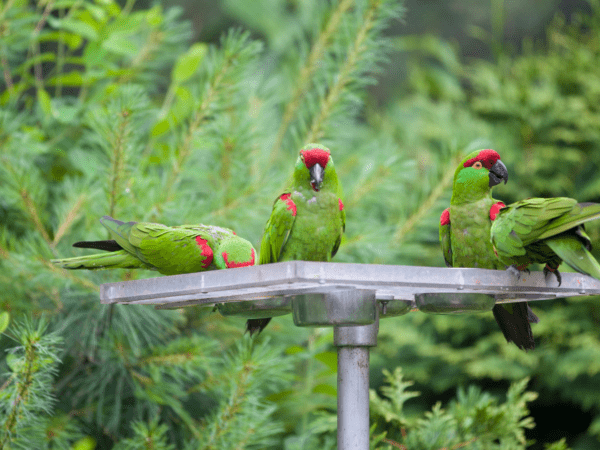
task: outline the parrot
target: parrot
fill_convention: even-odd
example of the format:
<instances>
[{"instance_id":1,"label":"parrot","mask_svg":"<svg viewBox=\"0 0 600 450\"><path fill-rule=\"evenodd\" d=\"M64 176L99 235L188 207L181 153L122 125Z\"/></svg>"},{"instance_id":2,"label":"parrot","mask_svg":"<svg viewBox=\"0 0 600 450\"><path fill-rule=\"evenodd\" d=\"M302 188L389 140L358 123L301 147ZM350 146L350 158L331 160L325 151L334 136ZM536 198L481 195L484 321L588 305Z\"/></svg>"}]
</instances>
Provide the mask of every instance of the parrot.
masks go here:
<instances>
[{"instance_id":1,"label":"parrot","mask_svg":"<svg viewBox=\"0 0 600 450\"><path fill-rule=\"evenodd\" d=\"M346 214L342 200L342 191L329 149L323 145L311 143L305 146L300 150L289 186L275 200L271 214L265 226L260 248L259 264L265 264L293 260L316 261L329 261L334 257L340 246L343 232L345 231L345 218ZM248 319L245 330L251 335L261 332L269 322L270 318Z\"/></svg>"},{"instance_id":2,"label":"parrot","mask_svg":"<svg viewBox=\"0 0 600 450\"><path fill-rule=\"evenodd\" d=\"M564 261L576 271L600 279L600 264L591 254L591 241L584 228L584 222L600 218L600 203L578 203L575 199L563 197L556 198L531 198L513 203L500 210L491 228L491 239L494 250L501 261L509 266L510 270L518 276L531 263L545 263L544 274L554 273L560 286L562 279L557 267Z\"/></svg>"},{"instance_id":3,"label":"parrot","mask_svg":"<svg viewBox=\"0 0 600 450\"><path fill-rule=\"evenodd\" d=\"M499 212L506 204L492 198L491 191L493 187L508 180L508 172L498 153L490 148L472 152L461 161L454 174L450 207L444 210L440 218L439 235L444 259L447 267L461 267L504 270L507 266L495 254L491 239L491 228ZM539 321L526 302L518 302L509 304L496 304L493 309L493 315L507 341L516 344L520 349L527 350L534 349L535 345L531 329L530 322L535 323Z\"/></svg>"},{"instance_id":4,"label":"parrot","mask_svg":"<svg viewBox=\"0 0 600 450\"><path fill-rule=\"evenodd\" d=\"M251 266L255 264L255 250L250 242L238 236L230 229L207 225L186 225L170 227L165 225L145 222L123 222L104 215L99 221L108 230L113 239L109 240L76 242L73 247L99 249L107 252L78 257L50 260L53 264L66 269L105 269L114 268L155 270L165 275L183 274L211 270Z\"/></svg>"}]
</instances>

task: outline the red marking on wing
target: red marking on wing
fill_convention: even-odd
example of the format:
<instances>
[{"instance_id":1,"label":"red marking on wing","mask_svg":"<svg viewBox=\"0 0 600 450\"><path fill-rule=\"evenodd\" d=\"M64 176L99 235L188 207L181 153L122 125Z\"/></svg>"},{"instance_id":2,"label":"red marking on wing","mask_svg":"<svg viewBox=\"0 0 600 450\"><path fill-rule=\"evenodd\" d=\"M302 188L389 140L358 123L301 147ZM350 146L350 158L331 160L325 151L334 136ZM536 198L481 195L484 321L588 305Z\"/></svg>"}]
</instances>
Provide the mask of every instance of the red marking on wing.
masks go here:
<instances>
[{"instance_id":1,"label":"red marking on wing","mask_svg":"<svg viewBox=\"0 0 600 450\"><path fill-rule=\"evenodd\" d=\"M248 266L253 266L255 263L255 253L254 249L251 249L251 259L248 261L238 262L232 261L228 261L228 256L227 252L223 252L222 255L224 259L227 268L236 268Z\"/></svg>"},{"instance_id":2,"label":"red marking on wing","mask_svg":"<svg viewBox=\"0 0 600 450\"><path fill-rule=\"evenodd\" d=\"M339 209L341 212L344 208L344 207L343 203L341 199L339 199Z\"/></svg>"},{"instance_id":3,"label":"red marking on wing","mask_svg":"<svg viewBox=\"0 0 600 450\"><path fill-rule=\"evenodd\" d=\"M311 148L313 149L304 150L300 151L303 156L306 167L310 169L313 166L318 163L324 168L325 168L330 158L330 153L326 150L318 148Z\"/></svg>"},{"instance_id":4,"label":"red marking on wing","mask_svg":"<svg viewBox=\"0 0 600 450\"><path fill-rule=\"evenodd\" d=\"M496 217L500 210L506 206L503 202L497 202L491 206L489 214L490 216L491 221L494 221Z\"/></svg>"},{"instance_id":5,"label":"red marking on wing","mask_svg":"<svg viewBox=\"0 0 600 450\"><path fill-rule=\"evenodd\" d=\"M480 160L484 167L485 167L489 170L500 158L499 154L495 150L489 149L481 150L477 156L468 160L464 163L464 167L470 167L476 162Z\"/></svg>"},{"instance_id":6,"label":"red marking on wing","mask_svg":"<svg viewBox=\"0 0 600 450\"><path fill-rule=\"evenodd\" d=\"M297 210L296 206L294 202L291 198L291 194L287 193L289 194L284 194L280 196L280 199L286 203L287 207L287 209L291 211L292 212L292 216L296 216L297 212Z\"/></svg>"},{"instance_id":7,"label":"red marking on wing","mask_svg":"<svg viewBox=\"0 0 600 450\"><path fill-rule=\"evenodd\" d=\"M202 255L205 259L202 265L203 270L204 269L208 268L211 264L213 260L213 252L211 248L208 244L206 240L201 238L201 237L197 235L195 239L198 245L202 250Z\"/></svg>"},{"instance_id":8,"label":"red marking on wing","mask_svg":"<svg viewBox=\"0 0 600 450\"><path fill-rule=\"evenodd\" d=\"M440 222L441 225L446 225L450 224L450 219L449 208L448 208L444 210L441 215Z\"/></svg>"}]
</instances>

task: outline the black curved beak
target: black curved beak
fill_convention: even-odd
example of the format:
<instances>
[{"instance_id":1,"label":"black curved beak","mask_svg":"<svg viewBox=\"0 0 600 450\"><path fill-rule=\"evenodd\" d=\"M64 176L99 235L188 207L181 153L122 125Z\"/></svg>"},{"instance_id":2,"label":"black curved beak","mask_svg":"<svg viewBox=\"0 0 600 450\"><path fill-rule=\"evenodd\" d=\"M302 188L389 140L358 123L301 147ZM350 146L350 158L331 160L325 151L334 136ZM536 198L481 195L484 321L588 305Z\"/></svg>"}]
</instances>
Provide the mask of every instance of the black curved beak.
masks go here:
<instances>
[{"instance_id":1,"label":"black curved beak","mask_svg":"<svg viewBox=\"0 0 600 450\"><path fill-rule=\"evenodd\" d=\"M311 178L311 185L314 191L319 191L321 186L323 181L324 169L320 164L316 163L309 170Z\"/></svg>"},{"instance_id":2,"label":"black curved beak","mask_svg":"<svg viewBox=\"0 0 600 450\"><path fill-rule=\"evenodd\" d=\"M498 159L495 164L491 168L489 172L489 187L495 186L499 184L504 180L505 185L508 179L508 174L506 166Z\"/></svg>"}]
</instances>

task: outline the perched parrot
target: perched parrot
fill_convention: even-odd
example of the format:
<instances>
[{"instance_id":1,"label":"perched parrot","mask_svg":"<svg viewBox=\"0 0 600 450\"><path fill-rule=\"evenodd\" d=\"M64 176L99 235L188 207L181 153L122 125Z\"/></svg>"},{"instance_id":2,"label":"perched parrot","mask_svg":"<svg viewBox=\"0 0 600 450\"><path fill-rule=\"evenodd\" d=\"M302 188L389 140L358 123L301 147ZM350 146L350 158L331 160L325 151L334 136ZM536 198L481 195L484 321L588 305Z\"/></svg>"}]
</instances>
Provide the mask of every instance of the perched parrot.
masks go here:
<instances>
[{"instance_id":1,"label":"perched parrot","mask_svg":"<svg viewBox=\"0 0 600 450\"><path fill-rule=\"evenodd\" d=\"M338 250L345 227L345 212L341 197L341 188L329 149L319 144L309 144L301 149L293 173L293 178L289 186L275 201L271 215L266 224L260 248L259 264L264 264L294 260L317 261L330 261ZM246 326L251 335L264 329L271 318L248 319Z\"/></svg>"},{"instance_id":2,"label":"perched parrot","mask_svg":"<svg viewBox=\"0 0 600 450\"><path fill-rule=\"evenodd\" d=\"M557 269L562 260L577 271L600 279L600 263L590 254L591 242L584 229L584 222L600 218L600 204L592 203L578 203L573 198L561 198L531 198L514 203L500 210L491 228L491 240L498 258L517 274L531 263L545 264L544 271L546 275L550 272L554 273L560 285L561 277Z\"/></svg>"},{"instance_id":3,"label":"perched parrot","mask_svg":"<svg viewBox=\"0 0 600 450\"><path fill-rule=\"evenodd\" d=\"M251 243L235 234L232 230L215 226L201 225L189 225L170 227L159 224L140 222L123 222L104 215L100 221L109 231L114 240L76 242L73 247L100 249L108 252L72 258L51 260L51 262L65 269L103 269L114 268L155 270L166 275L190 273L209 270L251 266L255 264L255 251Z\"/></svg>"},{"instance_id":4,"label":"perched parrot","mask_svg":"<svg viewBox=\"0 0 600 450\"><path fill-rule=\"evenodd\" d=\"M472 152L459 164L454 176L451 206L442 213L440 221L440 239L445 262L448 267L462 267L506 270L506 265L495 254L490 235L492 226L499 212L505 205L491 197L491 188L508 179L508 173L497 152L489 149ZM515 343L519 348L527 350L535 346L530 324L539 320L524 301L510 304L495 305L493 309L494 316L507 341Z\"/></svg>"}]
</instances>

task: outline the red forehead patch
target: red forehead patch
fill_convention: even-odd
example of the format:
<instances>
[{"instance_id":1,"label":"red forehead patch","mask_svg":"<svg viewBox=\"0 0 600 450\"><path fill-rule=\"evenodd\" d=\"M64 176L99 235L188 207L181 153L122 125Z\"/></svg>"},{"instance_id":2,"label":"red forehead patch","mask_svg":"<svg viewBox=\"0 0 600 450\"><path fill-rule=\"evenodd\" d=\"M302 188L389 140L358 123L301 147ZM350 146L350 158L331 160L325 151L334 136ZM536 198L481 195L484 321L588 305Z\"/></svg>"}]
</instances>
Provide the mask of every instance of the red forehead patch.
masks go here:
<instances>
[{"instance_id":1,"label":"red forehead patch","mask_svg":"<svg viewBox=\"0 0 600 450\"><path fill-rule=\"evenodd\" d=\"M468 160L464 163L464 167L470 167L478 161L481 161L484 167L489 170L500 158L499 154L495 150L489 149L481 150L477 156Z\"/></svg>"},{"instance_id":2,"label":"red forehead patch","mask_svg":"<svg viewBox=\"0 0 600 450\"><path fill-rule=\"evenodd\" d=\"M303 156L306 167L310 169L313 166L318 163L325 169L330 157L330 153L324 149L316 148L311 148L313 149L303 150L300 152Z\"/></svg>"}]
</instances>

